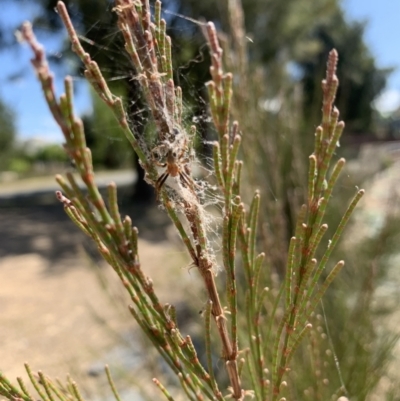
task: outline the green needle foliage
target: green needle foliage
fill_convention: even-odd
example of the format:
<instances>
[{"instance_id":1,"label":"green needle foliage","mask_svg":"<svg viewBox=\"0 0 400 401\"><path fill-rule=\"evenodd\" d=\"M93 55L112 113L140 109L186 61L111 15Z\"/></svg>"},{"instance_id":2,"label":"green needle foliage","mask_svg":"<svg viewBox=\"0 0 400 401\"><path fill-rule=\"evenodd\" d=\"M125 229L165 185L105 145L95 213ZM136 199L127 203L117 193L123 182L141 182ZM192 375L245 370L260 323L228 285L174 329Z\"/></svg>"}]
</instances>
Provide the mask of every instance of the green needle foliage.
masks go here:
<instances>
[{"instance_id":1,"label":"green needle foliage","mask_svg":"<svg viewBox=\"0 0 400 401\"><path fill-rule=\"evenodd\" d=\"M332 268L327 264L364 190L357 191L330 240L323 240L328 227L324 222L330 197L345 161L340 158L331 169L335 151L344 127L334 103L338 82L335 74L338 56L335 50L330 51L325 78L322 83L323 95L322 120L315 133L315 149L309 159L308 196L298 215L295 232L290 242L285 277L278 291L265 285L274 281L264 261L266 255L256 250L260 193L256 191L249 207L243 203L241 193L242 161L238 160L241 143L247 136L240 134L238 122L231 120L233 74L224 71L222 49L213 23L202 24L209 47L211 59L211 79L207 84L211 117L215 127L216 139L213 145L214 183L193 180L190 167L197 159L192 145L197 127L184 127L182 119L182 90L174 84L171 57L171 41L166 32L166 22L161 17L161 2L156 1L152 17L148 1L116 0L114 10L118 17L118 26L125 40L125 48L131 59L154 125L154 135L144 138L132 129L122 100L111 92L97 64L82 47L63 2L58 3L57 9L67 29L74 50L84 65L86 77L100 98L112 111L145 170L147 182L155 187L159 200L177 229L208 294L208 300L204 313L204 331L206 355L206 367L201 363L191 338L181 333L176 321L174 307L160 303L151 279L147 277L139 259L138 232L128 216L122 218L118 209L116 184L111 183L104 199L96 186L90 149L86 145L82 121L75 114L73 108L73 82L70 76L65 78L65 93L57 97L43 48L36 40L29 23L24 24L21 34L34 53L32 61L49 107L65 138L64 150L74 162L87 191L81 190L72 174L56 178L62 190L56 194L72 221L95 242L101 255L119 277L132 302L128 310L177 378L188 400L215 400L252 398L269 401L284 400L290 395L292 375L288 372L303 367L291 365L292 358L306 337L312 338L313 316L330 284L344 266L344 261L339 261ZM69 379L65 385L55 384L40 371L36 377L26 365L28 376L42 401L83 400L76 383ZM210 234L210 217L203 200L205 191L214 192L221 200L221 239L218 245L222 255L222 262L218 262ZM4 376L0 376L0 394L10 400L20 399L32 401L37 398L27 391L22 379L18 379L19 388L13 385ZM218 353L224 362L229 384L219 382L213 371L212 357ZM158 377L154 382L168 401L174 398ZM217 273L221 267L225 273L225 291L220 291L217 282ZM121 400L107 367L107 377L116 401ZM214 332L218 333L219 342L212 337Z\"/></svg>"}]
</instances>

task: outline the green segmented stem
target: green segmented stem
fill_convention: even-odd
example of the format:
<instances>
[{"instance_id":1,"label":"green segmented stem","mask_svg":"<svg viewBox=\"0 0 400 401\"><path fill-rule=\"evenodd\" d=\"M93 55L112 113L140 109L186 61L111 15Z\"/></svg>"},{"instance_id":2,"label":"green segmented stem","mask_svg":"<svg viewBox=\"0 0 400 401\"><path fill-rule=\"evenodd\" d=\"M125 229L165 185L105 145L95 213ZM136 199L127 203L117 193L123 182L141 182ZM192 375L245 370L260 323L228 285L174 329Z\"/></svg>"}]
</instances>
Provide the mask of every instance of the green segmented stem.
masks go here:
<instances>
[{"instance_id":1,"label":"green segmented stem","mask_svg":"<svg viewBox=\"0 0 400 401\"><path fill-rule=\"evenodd\" d=\"M310 331L312 327L312 325L310 324L306 324L304 328L302 329L300 333L295 339L288 350L287 351L287 358L286 363L289 364L292 357L293 357L294 353L304 338Z\"/></svg>"},{"instance_id":2,"label":"green segmented stem","mask_svg":"<svg viewBox=\"0 0 400 401\"><path fill-rule=\"evenodd\" d=\"M228 135L224 135L221 140L220 142L221 150L221 154L222 172L225 182L226 183L228 179L229 169L229 162L230 158L229 149L229 137ZM227 191L227 188L225 188L225 191Z\"/></svg>"},{"instance_id":3,"label":"green segmented stem","mask_svg":"<svg viewBox=\"0 0 400 401\"><path fill-rule=\"evenodd\" d=\"M327 224L323 224L314 232L316 233L311 236L309 243L309 249L307 258L306 262L313 258L318 247L321 241L323 236L327 230L328 229L328 225Z\"/></svg>"},{"instance_id":4,"label":"green segmented stem","mask_svg":"<svg viewBox=\"0 0 400 401\"><path fill-rule=\"evenodd\" d=\"M341 220L332 238L331 242L321 260L321 262L318 270L322 271L325 267L329 259L332 252L336 246L353 212L355 207L365 193L366 192L362 189L357 192L357 193L351 202Z\"/></svg>"},{"instance_id":5,"label":"green segmented stem","mask_svg":"<svg viewBox=\"0 0 400 401\"><path fill-rule=\"evenodd\" d=\"M229 247L230 239L230 220L229 216L224 216L223 219L222 233L223 237L223 258L224 266L227 276L227 299L230 300L231 298L230 293L232 289L231 287L233 278L232 273L232 267L230 261Z\"/></svg>"},{"instance_id":6,"label":"green segmented stem","mask_svg":"<svg viewBox=\"0 0 400 401\"><path fill-rule=\"evenodd\" d=\"M244 205L241 201L240 196L236 196L233 202L233 211L231 221L231 229L229 246L230 252L230 260L232 264L234 261L234 256L236 255L236 251L237 233L240 219L242 215L244 209Z\"/></svg>"},{"instance_id":7,"label":"green segmented stem","mask_svg":"<svg viewBox=\"0 0 400 401\"><path fill-rule=\"evenodd\" d=\"M146 334L160 354L169 366L174 373L177 374L181 371L182 368L180 363L170 353L161 346L159 342L155 337L149 327L147 323L141 318L132 305L130 305L129 310L132 315L141 328Z\"/></svg>"},{"instance_id":8,"label":"green segmented stem","mask_svg":"<svg viewBox=\"0 0 400 401\"><path fill-rule=\"evenodd\" d=\"M28 397L19 391L19 389L12 384L0 371L0 395L4 395L5 397L9 397L9 399L15 399L19 397L25 400L29 400L30 401Z\"/></svg>"},{"instance_id":9,"label":"green segmented stem","mask_svg":"<svg viewBox=\"0 0 400 401\"><path fill-rule=\"evenodd\" d=\"M220 115L221 124L221 134L227 134L229 127L229 116L232 97L232 85L233 77L231 73L227 73L223 78L223 107L222 111Z\"/></svg>"},{"instance_id":10,"label":"green segmented stem","mask_svg":"<svg viewBox=\"0 0 400 401\"><path fill-rule=\"evenodd\" d=\"M251 292L249 288L246 292L245 301L245 309L246 319L248 330L246 330L248 337L248 342L250 349L250 354L251 358L249 358L249 365L248 365L253 384L253 388L258 396L258 399L261 399L260 388L254 384L258 382L257 377L259 373L257 362L257 357L258 353L256 347L256 345L253 340L253 331L255 327L253 326L252 321L253 314L252 313L251 296Z\"/></svg>"},{"instance_id":11,"label":"green segmented stem","mask_svg":"<svg viewBox=\"0 0 400 401\"><path fill-rule=\"evenodd\" d=\"M129 216L125 216L123 222L122 221L124 233L125 237L129 244L130 246L131 244L131 237L132 225L132 221L130 217Z\"/></svg>"},{"instance_id":12,"label":"green segmented stem","mask_svg":"<svg viewBox=\"0 0 400 401\"><path fill-rule=\"evenodd\" d=\"M311 310L306 314L302 320L304 321L309 318L312 312L316 307L322 298L322 297L326 292L327 289L332 282L341 270L345 264L344 261L339 261L334 267L329 274L318 291L317 292L309 301L311 306L313 307L309 309Z\"/></svg>"},{"instance_id":13,"label":"green segmented stem","mask_svg":"<svg viewBox=\"0 0 400 401\"><path fill-rule=\"evenodd\" d=\"M176 326L178 326L177 323L177 318L176 309L174 305L170 305L169 313L170 319L174 322Z\"/></svg>"},{"instance_id":14,"label":"green segmented stem","mask_svg":"<svg viewBox=\"0 0 400 401\"><path fill-rule=\"evenodd\" d=\"M117 390L114 382L112 378L110 370L108 365L106 365L105 368L105 370L107 378L109 384L116 401L122 401Z\"/></svg>"},{"instance_id":15,"label":"green segmented stem","mask_svg":"<svg viewBox=\"0 0 400 401\"><path fill-rule=\"evenodd\" d=\"M266 340L264 343L263 355L267 355L270 351L270 340L272 332L272 326L276 317L276 313L285 288L285 286L281 285L277 296L275 299L272 309L271 318L270 316L266 337L265 335Z\"/></svg>"},{"instance_id":16,"label":"green segmented stem","mask_svg":"<svg viewBox=\"0 0 400 401\"><path fill-rule=\"evenodd\" d=\"M234 175L234 168L241 141L241 138L238 134L234 139L231 151L229 157L229 164L227 168L227 173L225 179L226 179L225 184L225 207L227 211L231 209L231 201L233 189ZM229 136L228 141L229 143Z\"/></svg>"},{"instance_id":17,"label":"green segmented stem","mask_svg":"<svg viewBox=\"0 0 400 401\"><path fill-rule=\"evenodd\" d=\"M181 125L182 123L182 112L183 108L182 97L182 90L180 86L177 86L176 89L175 93L176 95L176 108L175 106L176 112L176 118L175 118L178 124Z\"/></svg>"},{"instance_id":18,"label":"green segmented stem","mask_svg":"<svg viewBox=\"0 0 400 401\"><path fill-rule=\"evenodd\" d=\"M192 243L181 222L175 210L168 201L165 201L164 204L165 207L169 216L173 222L179 233L191 257L194 262L196 262L197 258L196 253L192 245Z\"/></svg>"},{"instance_id":19,"label":"green segmented stem","mask_svg":"<svg viewBox=\"0 0 400 401\"><path fill-rule=\"evenodd\" d=\"M294 254L294 250L296 246L297 241L296 237L292 237L290 241L287 262L285 278L285 300L286 310L292 303L292 285L293 276Z\"/></svg>"},{"instance_id":20,"label":"green segmented stem","mask_svg":"<svg viewBox=\"0 0 400 401\"><path fill-rule=\"evenodd\" d=\"M260 277L261 270L263 263L265 259L265 253L260 253L255 259L254 263L253 278L253 285L254 291L253 289L254 299L257 304L258 302L258 293Z\"/></svg>"},{"instance_id":21,"label":"green segmented stem","mask_svg":"<svg viewBox=\"0 0 400 401\"><path fill-rule=\"evenodd\" d=\"M25 384L22 378L21 377L17 377L17 380L20 387L22 391L28 399L28 400L33 401L34 401L34 398L27 389ZM5 379L4 377L3 381ZM2 377L3 379L3 376Z\"/></svg>"},{"instance_id":22,"label":"green segmented stem","mask_svg":"<svg viewBox=\"0 0 400 401\"><path fill-rule=\"evenodd\" d=\"M205 370L198 360L197 355L189 335L184 340L177 329L170 332L171 336L164 337L172 347L174 355L178 355L183 364L186 368L195 386L199 387L210 399L214 398L208 388L212 390L212 386L209 373Z\"/></svg>"},{"instance_id":23,"label":"green segmented stem","mask_svg":"<svg viewBox=\"0 0 400 401\"><path fill-rule=\"evenodd\" d=\"M143 67L138 53L137 52L136 47L134 43L133 38L129 29L126 24L120 23L119 21L118 25L120 29L123 34L125 42L125 46L124 44L125 49L130 56L135 67L137 73L139 74L143 73Z\"/></svg>"},{"instance_id":24,"label":"green segmented stem","mask_svg":"<svg viewBox=\"0 0 400 401\"><path fill-rule=\"evenodd\" d=\"M307 212L307 206L304 204L303 204L300 209L297 220L296 224L295 233L295 237L297 238L301 238L303 231L304 230L302 225L305 221L306 214Z\"/></svg>"},{"instance_id":25,"label":"green segmented stem","mask_svg":"<svg viewBox=\"0 0 400 401\"><path fill-rule=\"evenodd\" d=\"M166 22L163 18L162 20L161 18L159 28L160 29L159 36L159 49L161 56L161 57L163 64L163 70L164 74L167 70L167 62L165 45L166 31Z\"/></svg>"},{"instance_id":26,"label":"green segmented stem","mask_svg":"<svg viewBox=\"0 0 400 401\"><path fill-rule=\"evenodd\" d=\"M349 206L341 220L333 236L331 241L326 250L317 269L312 277L311 283L304 299L304 306L300 309L303 310L306 306L307 302L311 299L313 291L316 287L320 277L325 268L328 261L333 250L336 246L338 241L342 234L344 229L346 226L355 207L363 195L365 190L359 190L351 202Z\"/></svg>"},{"instance_id":27,"label":"green segmented stem","mask_svg":"<svg viewBox=\"0 0 400 401\"><path fill-rule=\"evenodd\" d=\"M168 79L165 86L166 104L166 108L167 106L168 113L171 119L171 124L174 125L175 107L175 90L174 83L172 79Z\"/></svg>"},{"instance_id":28,"label":"green segmented stem","mask_svg":"<svg viewBox=\"0 0 400 401\"><path fill-rule=\"evenodd\" d=\"M298 294L297 301L298 308L295 321L293 325L295 328L298 324L298 321L302 321L304 311L307 307L308 297L307 299L307 294L305 294L306 287L312 285L308 282L317 265L317 259L311 259L307 264L302 278L301 283L297 291Z\"/></svg>"},{"instance_id":29,"label":"green segmented stem","mask_svg":"<svg viewBox=\"0 0 400 401\"><path fill-rule=\"evenodd\" d=\"M133 255L137 255L138 253L138 231L137 227L132 227L131 232L130 240L131 244L131 249L133 253Z\"/></svg>"},{"instance_id":30,"label":"green segmented stem","mask_svg":"<svg viewBox=\"0 0 400 401\"><path fill-rule=\"evenodd\" d=\"M334 106L333 105L332 111L330 116L329 133L329 138L332 138L334 131L338 123L339 116L340 114L338 109Z\"/></svg>"},{"instance_id":31,"label":"green segmented stem","mask_svg":"<svg viewBox=\"0 0 400 401\"><path fill-rule=\"evenodd\" d=\"M243 163L242 161L236 161L235 164L236 171L235 178L233 193L236 194L240 194L241 190L241 178Z\"/></svg>"},{"instance_id":32,"label":"green segmented stem","mask_svg":"<svg viewBox=\"0 0 400 401\"><path fill-rule=\"evenodd\" d=\"M175 401L175 400L170 394L167 389L163 386L159 380L155 378L152 379L152 380L155 385L159 388L162 393L167 399L169 401Z\"/></svg>"},{"instance_id":33,"label":"green segmented stem","mask_svg":"<svg viewBox=\"0 0 400 401\"><path fill-rule=\"evenodd\" d=\"M71 380L70 384L72 389L72 391L74 395L77 400L78 401L84 401L84 399L81 394L79 390L78 386L76 382Z\"/></svg>"},{"instance_id":34,"label":"green segmented stem","mask_svg":"<svg viewBox=\"0 0 400 401\"><path fill-rule=\"evenodd\" d=\"M67 173L67 178L75 195L82 206L82 211L83 215L90 225L97 233L103 242L111 249L116 250L115 245L111 240L110 233L108 233L104 226L98 222L92 211L91 207L85 196L80 189L75 180L75 179L71 173Z\"/></svg>"},{"instance_id":35,"label":"green segmented stem","mask_svg":"<svg viewBox=\"0 0 400 401\"><path fill-rule=\"evenodd\" d=\"M121 98L115 98L112 110L113 110L118 121L126 137L137 155L139 159L146 167L153 176L156 174L156 169L151 167L148 162L147 157L138 142L130 128L126 118L126 112L123 106Z\"/></svg>"},{"instance_id":36,"label":"green segmented stem","mask_svg":"<svg viewBox=\"0 0 400 401\"><path fill-rule=\"evenodd\" d=\"M156 30L156 37L157 43L159 43L160 35L160 31L161 13L161 1L157 0L154 4L154 18Z\"/></svg>"},{"instance_id":37,"label":"green segmented stem","mask_svg":"<svg viewBox=\"0 0 400 401\"><path fill-rule=\"evenodd\" d=\"M322 221L325 214L329 199L325 197L321 197L323 198L319 198L316 209L315 213L308 216L309 217L308 222L307 221L308 226L313 227L313 230L312 237L315 237L316 233L316 228L318 228L322 225ZM309 238L309 246L312 239L313 238Z\"/></svg>"},{"instance_id":38,"label":"green segmented stem","mask_svg":"<svg viewBox=\"0 0 400 401\"><path fill-rule=\"evenodd\" d=\"M263 308L265 298L269 292L269 288L267 287L265 287L261 292L261 293L258 300L257 301L256 318L256 322L258 322L259 322L261 314L262 306ZM260 323L256 323L258 324Z\"/></svg>"},{"instance_id":39,"label":"green segmented stem","mask_svg":"<svg viewBox=\"0 0 400 401\"><path fill-rule=\"evenodd\" d=\"M321 126L317 126L315 134L314 153L317 157L317 158L321 157L321 146L322 140L323 130Z\"/></svg>"},{"instance_id":40,"label":"green segmented stem","mask_svg":"<svg viewBox=\"0 0 400 401\"><path fill-rule=\"evenodd\" d=\"M49 387L47 379L43 373L44 372L38 371L39 379L40 377L40 382L44 388L48 397L50 401L55 401L55 400L51 391L50 387Z\"/></svg>"},{"instance_id":41,"label":"green segmented stem","mask_svg":"<svg viewBox=\"0 0 400 401\"><path fill-rule=\"evenodd\" d=\"M316 156L312 154L309 158L309 162L310 166L309 165L308 184L308 202L310 205L313 201L314 197L315 179L317 174L316 166L317 162Z\"/></svg>"},{"instance_id":42,"label":"green segmented stem","mask_svg":"<svg viewBox=\"0 0 400 401\"><path fill-rule=\"evenodd\" d=\"M287 323L289 318L292 311L292 307L288 307L290 308L287 308L279 324L276 332L274 344L272 348L274 352L272 362L272 368L273 366L272 375L272 381L274 385L275 386L278 380L278 368L281 364L278 357L279 355L280 346L279 346L284 327Z\"/></svg>"},{"instance_id":43,"label":"green segmented stem","mask_svg":"<svg viewBox=\"0 0 400 401\"><path fill-rule=\"evenodd\" d=\"M64 209L66 213L70 218L77 226L78 228L84 232L87 236L92 237L93 237L93 235L89 228L89 227L86 222L84 222L75 207L64 204Z\"/></svg>"},{"instance_id":44,"label":"green segmented stem","mask_svg":"<svg viewBox=\"0 0 400 401\"><path fill-rule=\"evenodd\" d=\"M323 200L324 198L324 203L321 202L318 213L320 215L317 215L316 223L318 226L321 222L325 212L328 201L329 201L333 191L333 189L342 170L345 164L345 158L340 158L335 165L330 178L329 179L327 185L327 190L326 188Z\"/></svg>"},{"instance_id":45,"label":"green segmented stem","mask_svg":"<svg viewBox=\"0 0 400 401\"><path fill-rule=\"evenodd\" d=\"M241 248L241 253L243 262L243 266L246 279L248 285L251 285L251 267L249 257L249 252L248 245L246 237L246 233L247 231L245 221L245 210L243 209L242 215L240 220L239 231L239 236Z\"/></svg>"},{"instance_id":46,"label":"green segmented stem","mask_svg":"<svg viewBox=\"0 0 400 401\"><path fill-rule=\"evenodd\" d=\"M215 394L217 391L217 386L213 369L212 359L211 340L211 321L212 301L208 299L207 303L206 308L204 312L205 334L205 343L207 362L208 373L209 373L211 380L211 384Z\"/></svg>"},{"instance_id":47,"label":"green segmented stem","mask_svg":"<svg viewBox=\"0 0 400 401\"><path fill-rule=\"evenodd\" d=\"M108 185L108 196L109 208L110 214L114 222L117 233L119 238L123 245L126 241L125 234L121 218L118 207L117 188L114 182L113 182Z\"/></svg>"},{"instance_id":48,"label":"green segmented stem","mask_svg":"<svg viewBox=\"0 0 400 401\"><path fill-rule=\"evenodd\" d=\"M35 379L30 367L26 362L24 365L24 366L30 380L36 391L39 395L41 397L42 401L47 401L49 400L45 393L42 390L40 386L38 381Z\"/></svg>"},{"instance_id":49,"label":"green segmented stem","mask_svg":"<svg viewBox=\"0 0 400 401\"><path fill-rule=\"evenodd\" d=\"M190 401L196 401L196 399L192 395L189 390L188 383L188 381L181 372L180 374L179 372L178 377L179 378L182 388L183 388L186 395ZM195 393L195 392L193 389L192 391ZM189 383L190 385L190 382Z\"/></svg>"},{"instance_id":50,"label":"green segmented stem","mask_svg":"<svg viewBox=\"0 0 400 401\"><path fill-rule=\"evenodd\" d=\"M68 387L64 386L57 378L56 381L56 385L49 381L49 385L60 400L61 401L68 401L72 398L70 397L66 397L66 394L68 394L68 391L71 395L71 391L68 390Z\"/></svg>"},{"instance_id":51,"label":"green segmented stem","mask_svg":"<svg viewBox=\"0 0 400 401\"><path fill-rule=\"evenodd\" d=\"M257 230L257 224L259 212L260 204L260 195L259 191L256 191L253 198L250 208L249 217L249 226L250 230L249 243L248 242L249 248L249 255L250 263L253 267L256 246Z\"/></svg>"},{"instance_id":52,"label":"green segmented stem","mask_svg":"<svg viewBox=\"0 0 400 401\"><path fill-rule=\"evenodd\" d=\"M319 160L318 176L315 187L315 196L319 196L322 193L324 180L334 151L342 133L344 128L344 122L339 122L336 127L334 131L333 135L328 144L326 152L323 156L323 158Z\"/></svg>"},{"instance_id":53,"label":"green segmented stem","mask_svg":"<svg viewBox=\"0 0 400 401\"><path fill-rule=\"evenodd\" d=\"M220 147L218 142L214 142L213 145L213 149L214 169L215 175L217 179L218 184L220 188L224 188L224 179L222 174L221 165L221 160Z\"/></svg>"},{"instance_id":54,"label":"green segmented stem","mask_svg":"<svg viewBox=\"0 0 400 401\"><path fill-rule=\"evenodd\" d=\"M165 36L165 46L166 66L166 79L168 80L173 79L172 56L172 52L171 47L172 49L171 40L169 36Z\"/></svg>"}]
</instances>

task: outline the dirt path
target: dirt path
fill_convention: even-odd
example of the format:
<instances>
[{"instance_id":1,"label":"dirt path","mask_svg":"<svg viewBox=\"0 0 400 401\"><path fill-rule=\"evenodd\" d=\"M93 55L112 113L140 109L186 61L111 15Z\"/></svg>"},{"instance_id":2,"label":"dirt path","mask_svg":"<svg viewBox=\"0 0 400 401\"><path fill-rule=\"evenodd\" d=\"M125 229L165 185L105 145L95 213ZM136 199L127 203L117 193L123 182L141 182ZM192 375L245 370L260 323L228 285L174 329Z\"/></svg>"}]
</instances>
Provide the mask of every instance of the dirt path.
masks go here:
<instances>
[{"instance_id":1,"label":"dirt path","mask_svg":"<svg viewBox=\"0 0 400 401\"><path fill-rule=\"evenodd\" d=\"M59 203L19 208L5 208L0 210L0 368L9 378L24 375L23 363L27 360L35 370L42 370L52 377L64 377L68 371L75 377L95 373L96 365L108 363L104 358L106 351L115 348L116 339L113 334L134 332L136 325L124 308L114 308L101 287L89 256L97 257L97 252L87 238L67 219ZM162 287L161 300L175 303L179 292L162 284L173 281L179 283L179 287L184 289L186 281L194 281L193 275L182 271L188 264L184 251L172 245L176 239L174 230L170 226L164 213L155 208L145 209L137 207L131 209L129 214L139 227L141 239L139 245L141 261L148 275L153 278L156 288ZM110 288L122 295L124 291L119 284L112 280ZM103 266L98 272L112 272L109 268ZM178 275L180 280L173 280Z\"/></svg>"}]
</instances>

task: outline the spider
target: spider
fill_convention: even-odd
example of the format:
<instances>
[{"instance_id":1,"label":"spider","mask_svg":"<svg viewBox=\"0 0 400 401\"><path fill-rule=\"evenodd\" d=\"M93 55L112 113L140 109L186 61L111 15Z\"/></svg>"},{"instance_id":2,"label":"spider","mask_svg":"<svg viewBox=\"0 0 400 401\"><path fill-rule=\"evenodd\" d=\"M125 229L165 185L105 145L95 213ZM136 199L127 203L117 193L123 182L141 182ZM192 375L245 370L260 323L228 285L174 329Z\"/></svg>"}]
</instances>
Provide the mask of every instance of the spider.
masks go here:
<instances>
[{"instance_id":1,"label":"spider","mask_svg":"<svg viewBox=\"0 0 400 401\"><path fill-rule=\"evenodd\" d=\"M162 187L169 176L174 177L180 176L179 177L184 186L190 188L194 193L194 184L193 180L186 171L188 171L188 165L189 159L186 153L187 149L186 146L182 146L178 151L173 148L171 143L165 143L153 149L152 153L153 159L156 165L166 168L163 174L157 179L155 187L157 192L157 198Z\"/></svg>"}]
</instances>

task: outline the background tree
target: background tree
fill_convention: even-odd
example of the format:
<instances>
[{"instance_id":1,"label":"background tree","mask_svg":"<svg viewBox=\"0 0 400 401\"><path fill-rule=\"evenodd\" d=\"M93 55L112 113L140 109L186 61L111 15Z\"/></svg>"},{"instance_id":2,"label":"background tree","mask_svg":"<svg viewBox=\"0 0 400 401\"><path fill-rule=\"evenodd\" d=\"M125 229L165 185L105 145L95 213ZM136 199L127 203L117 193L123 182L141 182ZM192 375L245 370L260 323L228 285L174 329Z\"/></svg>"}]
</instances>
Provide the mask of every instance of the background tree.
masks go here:
<instances>
[{"instance_id":1,"label":"background tree","mask_svg":"<svg viewBox=\"0 0 400 401\"><path fill-rule=\"evenodd\" d=\"M5 105L0 98L0 171L7 169L12 158L12 153L14 149L15 143L16 129L15 131L14 115L10 108Z\"/></svg>"},{"instance_id":2,"label":"background tree","mask_svg":"<svg viewBox=\"0 0 400 401\"><path fill-rule=\"evenodd\" d=\"M321 76L324 72L320 65L332 47L337 48L341 56L338 66L338 72L342 79L343 84L338 95L338 105L344 118L347 122L347 129L352 133L360 135L373 132L373 112L372 103L385 87L387 77L392 69L378 69L374 59L364 42L364 34L365 24L359 22L347 23L342 11L338 10L330 19L316 26L310 35L319 42L319 47L312 57L299 59L299 65L303 73L302 81L305 95L305 116L312 116L312 120L316 121L317 110L315 106L320 101L319 84L316 77Z\"/></svg>"},{"instance_id":3,"label":"background tree","mask_svg":"<svg viewBox=\"0 0 400 401\"><path fill-rule=\"evenodd\" d=\"M84 39L83 44L102 68L103 73L113 91L124 97L128 106L131 124L137 132L143 134L146 111L143 106L140 97L140 91L135 84L133 67L129 63L123 47L122 35L118 32L115 13L110 12L113 6L113 2L108 0L71 0L65 2L75 25ZM89 133L89 142L95 156L97 164L115 168L126 162L128 151L133 161L139 176L134 189L134 199L146 202L154 198L153 191L143 179L144 173L137 161L136 156L129 147L124 146L124 139L118 133L118 128L107 110L93 97L94 115L85 117L84 121ZM37 17L34 23L38 31L57 32L63 28L58 15L54 12L57 2L56 0L30 0L41 6L42 13ZM82 74L80 63L71 50L68 42L64 42L62 52L65 57L53 61L65 63L73 59L71 74Z\"/></svg>"},{"instance_id":4,"label":"background tree","mask_svg":"<svg viewBox=\"0 0 400 401\"><path fill-rule=\"evenodd\" d=\"M349 127L357 132L371 130L372 112L371 102L379 93L385 85L386 72L377 68L374 59L363 41L363 25L346 21L339 0L290 0L283 2L276 0L247 0L243 2L250 64L260 66L269 77L269 86L263 94L263 98L274 98L281 92L283 86L292 85L293 79L301 79L304 109L303 114L314 121L320 99L317 87L323 72L327 53L334 45L341 54L339 73L346 89L339 92L338 103ZM229 23L228 12L229 7L238 8L233 1L216 3L210 0L200 2L193 0L178 1L166 0L164 4L164 10L174 10L165 14L174 46L175 73L179 83L189 95L186 99L188 116L206 116L204 83L208 80L208 61L204 51L204 37L196 21L211 20L222 30L232 36L232 28ZM125 77L118 81L119 93L124 93L131 110L131 124L140 132L144 132L143 122L146 115L137 89L132 78L135 74L122 49L122 39L116 28L115 13L105 12L114 6L111 0L68 0L67 5L76 27L86 39L86 43L97 62L103 66L103 73L108 78ZM30 0L41 7L42 12L34 22L37 29L57 31L61 28L60 20L54 11L56 0ZM148 186L139 180L138 191L143 194L148 193ZM207 137L208 126L205 121L200 130L203 137ZM65 43L64 55L72 54ZM75 69L80 64L74 63Z\"/></svg>"},{"instance_id":5,"label":"background tree","mask_svg":"<svg viewBox=\"0 0 400 401\"><path fill-rule=\"evenodd\" d=\"M93 112L89 115L83 116L83 122L85 127L87 146L93 146L93 150L92 154L93 160L93 164L97 167L104 167L110 169L114 169L129 166L132 156L130 149L121 129L107 106L99 98L92 90L92 98Z\"/></svg>"}]
</instances>

